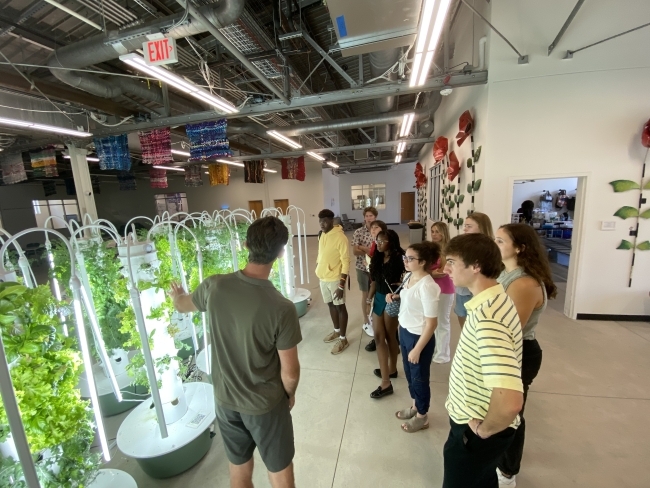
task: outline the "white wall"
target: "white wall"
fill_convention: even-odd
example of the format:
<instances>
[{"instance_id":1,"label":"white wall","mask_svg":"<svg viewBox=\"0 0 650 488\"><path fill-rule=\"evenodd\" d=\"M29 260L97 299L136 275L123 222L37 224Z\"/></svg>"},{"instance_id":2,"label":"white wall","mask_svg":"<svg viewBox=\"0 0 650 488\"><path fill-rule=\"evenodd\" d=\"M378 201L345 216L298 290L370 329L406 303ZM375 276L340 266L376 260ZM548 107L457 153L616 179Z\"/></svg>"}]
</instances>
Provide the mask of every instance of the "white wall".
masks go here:
<instances>
[{"instance_id":1,"label":"white wall","mask_svg":"<svg viewBox=\"0 0 650 488\"><path fill-rule=\"evenodd\" d=\"M515 214L521 206L521 203L526 200L530 200L534 202L537 208L539 205L541 193L548 190L553 197L554 203L559 189L565 190L568 196L575 196L578 183L578 178L562 178L560 179L541 179L533 181L524 180L515 182L513 189L513 196L511 204L511 212ZM566 206L562 209L557 209L554 204L553 209L554 211L563 212L567 211Z\"/></svg>"},{"instance_id":2,"label":"white wall","mask_svg":"<svg viewBox=\"0 0 650 488\"><path fill-rule=\"evenodd\" d=\"M346 213L350 219L356 219L357 223L363 221L362 210L352 210L351 187L357 185L386 183L386 209L378 209L379 214L378 219L391 224L400 223L401 211L401 205L400 196L402 192L415 192L415 163L397 165L386 171L370 172L366 173L344 174L339 174L339 197L341 214ZM325 196L326 201L334 195ZM417 200L416 202L416 220L417 218Z\"/></svg>"},{"instance_id":3,"label":"white wall","mask_svg":"<svg viewBox=\"0 0 650 488\"><path fill-rule=\"evenodd\" d=\"M323 209L328 209L338 216L340 215L340 179L338 175L334 175L331 168L322 169L323 193Z\"/></svg>"}]
</instances>

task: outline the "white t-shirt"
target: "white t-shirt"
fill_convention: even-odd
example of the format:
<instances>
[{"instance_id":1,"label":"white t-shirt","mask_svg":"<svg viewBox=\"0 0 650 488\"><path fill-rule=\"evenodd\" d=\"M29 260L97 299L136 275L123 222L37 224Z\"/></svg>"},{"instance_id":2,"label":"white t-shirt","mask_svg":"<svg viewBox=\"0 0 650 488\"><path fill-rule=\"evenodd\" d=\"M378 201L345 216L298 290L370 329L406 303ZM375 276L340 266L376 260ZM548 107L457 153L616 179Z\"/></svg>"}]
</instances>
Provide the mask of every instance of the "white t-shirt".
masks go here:
<instances>
[{"instance_id":1,"label":"white t-shirt","mask_svg":"<svg viewBox=\"0 0 650 488\"><path fill-rule=\"evenodd\" d=\"M422 335L425 326L426 318L437 318L438 314L438 304L441 291L439 286L435 282L431 276L427 275L416 283L413 287L403 289L400 294L401 302L399 316L399 324L413 334L418 335Z\"/></svg>"}]
</instances>

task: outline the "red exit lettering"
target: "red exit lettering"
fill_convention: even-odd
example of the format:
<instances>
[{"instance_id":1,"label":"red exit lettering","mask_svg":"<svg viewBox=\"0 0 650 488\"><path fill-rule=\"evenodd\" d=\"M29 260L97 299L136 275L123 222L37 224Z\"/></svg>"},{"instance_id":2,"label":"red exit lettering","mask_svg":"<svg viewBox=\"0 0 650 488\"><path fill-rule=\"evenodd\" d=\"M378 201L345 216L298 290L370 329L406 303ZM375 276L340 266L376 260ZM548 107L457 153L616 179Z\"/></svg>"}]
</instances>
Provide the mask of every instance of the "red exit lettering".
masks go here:
<instances>
[{"instance_id":1,"label":"red exit lettering","mask_svg":"<svg viewBox=\"0 0 650 488\"><path fill-rule=\"evenodd\" d=\"M169 59L173 47L169 45L169 39L163 39L151 42L148 43L148 55L151 62L156 62L163 61Z\"/></svg>"}]
</instances>

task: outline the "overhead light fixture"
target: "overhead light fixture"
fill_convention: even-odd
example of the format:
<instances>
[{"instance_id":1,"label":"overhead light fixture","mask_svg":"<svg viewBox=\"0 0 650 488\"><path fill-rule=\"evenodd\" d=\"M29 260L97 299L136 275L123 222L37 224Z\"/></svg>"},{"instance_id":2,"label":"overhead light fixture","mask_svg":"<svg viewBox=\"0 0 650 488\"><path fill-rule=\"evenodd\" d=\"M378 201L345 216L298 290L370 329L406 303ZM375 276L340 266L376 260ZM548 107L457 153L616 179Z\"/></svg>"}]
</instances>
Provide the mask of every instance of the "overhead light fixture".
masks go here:
<instances>
[{"instance_id":1,"label":"overhead light fixture","mask_svg":"<svg viewBox=\"0 0 650 488\"><path fill-rule=\"evenodd\" d=\"M277 173L277 170L267 169L269 168L264 168L264 172L273 173Z\"/></svg>"},{"instance_id":2,"label":"overhead light fixture","mask_svg":"<svg viewBox=\"0 0 650 488\"><path fill-rule=\"evenodd\" d=\"M86 157L86 160L90 162L99 162L100 160L99 158L95 157ZM70 156L68 155L63 155L63 158L66 159L70 159Z\"/></svg>"},{"instance_id":3,"label":"overhead light fixture","mask_svg":"<svg viewBox=\"0 0 650 488\"><path fill-rule=\"evenodd\" d=\"M134 68L171 85L179 90L213 106L226 114L238 113L238 109L228 101L207 91L164 68L157 66L151 66L146 64L144 58L134 53L119 56L119 59Z\"/></svg>"},{"instance_id":4,"label":"overhead light fixture","mask_svg":"<svg viewBox=\"0 0 650 488\"><path fill-rule=\"evenodd\" d=\"M188 152L172 149L171 152L173 154L185 157L190 157L190 153Z\"/></svg>"},{"instance_id":5,"label":"overhead light fixture","mask_svg":"<svg viewBox=\"0 0 650 488\"><path fill-rule=\"evenodd\" d=\"M226 164L240 167L244 167L244 164L236 161L231 161L220 159L219 159L215 161Z\"/></svg>"},{"instance_id":6,"label":"overhead light fixture","mask_svg":"<svg viewBox=\"0 0 650 488\"><path fill-rule=\"evenodd\" d=\"M399 136L400 137L405 137L409 135L414 119L414 113L408 113L403 115L403 121L401 125L401 130Z\"/></svg>"},{"instance_id":7,"label":"overhead light fixture","mask_svg":"<svg viewBox=\"0 0 650 488\"><path fill-rule=\"evenodd\" d=\"M33 129L35 130L81 137L88 137L92 136L92 133L76 130L63 128L55 126L30 122L10 118L0 117L0 125L8 125L23 128Z\"/></svg>"},{"instance_id":8,"label":"overhead light fixture","mask_svg":"<svg viewBox=\"0 0 650 488\"><path fill-rule=\"evenodd\" d=\"M403 141L399 143L397 149L397 153L400 154L403 152L406 146L406 142L404 141Z\"/></svg>"},{"instance_id":9,"label":"overhead light fixture","mask_svg":"<svg viewBox=\"0 0 650 488\"><path fill-rule=\"evenodd\" d=\"M400 163L402 159L402 155L400 154L398 154L395 159L395 163Z\"/></svg>"},{"instance_id":10,"label":"overhead light fixture","mask_svg":"<svg viewBox=\"0 0 650 488\"><path fill-rule=\"evenodd\" d=\"M296 31L278 35L278 40L283 41L298 38L303 36L302 30L298 30L300 31Z\"/></svg>"},{"instance_id":11,"label":"overhead light fixture","mask_svg":"<svg viewBox=\"0 0 650 488\"><path fill-rule=\"evenodd\" d=\"M422 10L422 15L416 43L415 55L410 76L410 87L421 86L425 83L428 75L448 11L450 6L451 0L424 0L424 6Z\"/></svg>"},{"instance_id":12,"label":"overhead light fixture","mask_svg":"<svg viewBox=\"0 0 650 488\"><path fill-rule=\"evenodd\" d=\"M298 149L302 148L302 146L296 142L289 138L281 134L274 130L269 130L268 132L267 130L267 135L271 136L277 140L282 142L291 147L291 148Z\"/></svg>"},{"instance_id":13,"label":"overhead light fixture","mask_svg":"<svg viewBox=\"0 0 650 488\"><path fill-rule=\"evenodd\" d=\"M339 165L332 161L327 161L327 165L333 168L339 168Z\"/></svg>"},{"instance_id":14,"label":"overhead light fixture","mask_svg":"<svg viewBox=\"0 0 650 488\"><path fill-rule=\"evenodd\" d=\"M307 151L306 155L307 154L315 159L319 160L320 161L325 161L326 158L318 154L311 151Z\"/></svg>"},{"instance_id":15,"label":"overhead light fixture","mask_svg":"<svg viewBox=\"0 0 650 488\"><path fill-rule=\"evenodd\" d=\"M185 170L184 168L174 167L169 166L153 165L153 168L160 169L170 170L175 171L180 171L184 172Z\"/></svg>"}]
</instances>

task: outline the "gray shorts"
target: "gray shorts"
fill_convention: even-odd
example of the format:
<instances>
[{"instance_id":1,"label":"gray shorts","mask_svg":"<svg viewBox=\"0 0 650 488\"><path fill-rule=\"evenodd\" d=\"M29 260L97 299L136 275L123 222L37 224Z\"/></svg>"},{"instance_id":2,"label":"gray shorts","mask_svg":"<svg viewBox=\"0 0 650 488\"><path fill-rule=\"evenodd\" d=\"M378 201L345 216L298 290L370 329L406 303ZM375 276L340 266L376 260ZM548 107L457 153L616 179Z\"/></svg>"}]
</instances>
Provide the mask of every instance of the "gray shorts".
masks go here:
<instances>
[{"instance_id":1,"label":"gray shorts","mask_svg":"<svg viewBox=\"0 0 650 488\"><path fill-rule=\"evenodd\" d=\"M269 472L276 473L286 469L292 462L295 452L293 427L288 400L284 397L270 412L260 415L247 415L224 408L216 404L216 416L228 459L233 465L242 465L249 461L253 456L256 446Z\"/></svg>"},{"instance_id":2,"label":"gray shorts","mask_svg":"<svg viewBox=\"0 0 650 488\"><path fill-rule=\"evenodd\" d=\"M356 270L357 279L360 291L364 292L368 292L370 288L370 275L368 272L357 269Z\"/></svg>"}]
</instances>

